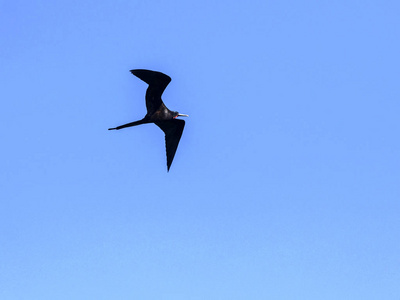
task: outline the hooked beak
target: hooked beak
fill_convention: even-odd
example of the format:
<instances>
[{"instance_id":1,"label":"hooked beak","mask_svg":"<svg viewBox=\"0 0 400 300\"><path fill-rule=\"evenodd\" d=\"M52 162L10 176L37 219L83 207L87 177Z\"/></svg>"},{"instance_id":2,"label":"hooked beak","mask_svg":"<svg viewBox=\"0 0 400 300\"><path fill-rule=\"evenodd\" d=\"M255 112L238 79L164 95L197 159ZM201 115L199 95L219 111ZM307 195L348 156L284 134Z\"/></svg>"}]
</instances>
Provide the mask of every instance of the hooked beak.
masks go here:
<instances>
[{"instance_id":1,"label":"hooked beak","mask_svg":"<svg viewBox=\"0 0 400 300\"><path fill-rule=\"evenodd\" d=\"M186 114L180 114L179 112L178 116L185 117L190 117Z\"/></svg>"}]
</instances>

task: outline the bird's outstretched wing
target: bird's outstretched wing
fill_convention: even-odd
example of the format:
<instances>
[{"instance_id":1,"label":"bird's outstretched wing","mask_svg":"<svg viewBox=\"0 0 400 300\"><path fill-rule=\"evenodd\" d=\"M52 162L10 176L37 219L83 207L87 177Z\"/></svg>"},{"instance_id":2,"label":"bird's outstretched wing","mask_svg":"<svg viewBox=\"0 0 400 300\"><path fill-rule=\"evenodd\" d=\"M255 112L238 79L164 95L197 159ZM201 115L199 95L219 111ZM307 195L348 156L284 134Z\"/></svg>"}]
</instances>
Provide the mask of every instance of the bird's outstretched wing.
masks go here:
<instances>
[{"instance_id":1,"label":"bird's outstretched wing","mask_svg":"<svg viewBox=\"0 0 400 300\"><path fill-rule=\"evenodd\" d=\"M159 72L142 69L137 69L133 70L130 70L131 73L139 78L148 84L149 84L146 94L146 107L149 115L157 111L162 103L161 96L167 86L171 80L169 76Z\"/></svg>"},{"instance_id":2,"label":"bird's outstretched wing","mask_svg":"<svg viewBox=\"0 0 400 300\"><path fill-rule=\"evenodd\" d=\"M167 167L169 172L169 170L175 155L180 139L182 135L185 124L185 120L176 119L171 120L163 121L156 121L155 124L163 130L165 134L166 149L167 161Z\"/></svg>"}]
</instances>

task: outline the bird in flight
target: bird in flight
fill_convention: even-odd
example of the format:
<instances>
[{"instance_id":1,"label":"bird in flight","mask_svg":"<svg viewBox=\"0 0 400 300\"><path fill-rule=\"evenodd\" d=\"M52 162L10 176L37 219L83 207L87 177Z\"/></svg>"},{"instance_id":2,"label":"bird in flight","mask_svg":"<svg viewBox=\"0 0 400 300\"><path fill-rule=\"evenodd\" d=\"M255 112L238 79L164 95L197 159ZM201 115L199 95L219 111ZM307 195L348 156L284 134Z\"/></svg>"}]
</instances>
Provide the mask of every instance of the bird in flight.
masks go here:
<instances>
[{"instance_id":1,"label":"bird in flight","mask_svg":"<svg viewBox=\"0 0 400 300\"><path fill-rule=\"evenodd\" d=\"M177 118L178 117L188 117L188 115L169 110L162 101L161 96L163 92L171 80L170 77L160 72L153 71L142 69L129 70L134 75L141 79L149 85L147 89L145 98L146 102L147 113L143 119L112 128L107 129L110 130L117 130L128 127L149 123L155 123L165 134L166 151L167 161L167 167L169 171L185 126L185 121Z\"/></svg>"}]
</instances>

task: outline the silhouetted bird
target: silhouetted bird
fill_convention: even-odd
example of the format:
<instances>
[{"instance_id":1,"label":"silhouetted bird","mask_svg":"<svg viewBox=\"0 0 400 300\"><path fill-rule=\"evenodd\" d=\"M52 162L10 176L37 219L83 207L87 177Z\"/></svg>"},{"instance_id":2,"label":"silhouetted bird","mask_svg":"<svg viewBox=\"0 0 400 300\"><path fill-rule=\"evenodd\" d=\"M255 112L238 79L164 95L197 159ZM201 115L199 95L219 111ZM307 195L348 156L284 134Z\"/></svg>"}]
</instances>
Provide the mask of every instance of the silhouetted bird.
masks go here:
<instances>
[{"instance_id":1,"label":"silhouetted bird","mask_svg":"<svg viewBox=\"0 0 400 300\"><path fill-rule=\"evenodd\" d=\"M147 123L154 123L164 131L165 135L167 162L168 172L171 165L177 149L185 124L185 120L175 119L179 116L189 117L187 115L178 113L178 112L169 110L164 104L161 98L163 92L171 80L170 77L160 72L153 71L142 69L138 69L129 71L133 74L148 84L149 84L146 94L146 103L147 113L143 119L141 120L129 123L113 128L109 128L109 130L115 130Z\"/></svg>"}]
</instances>

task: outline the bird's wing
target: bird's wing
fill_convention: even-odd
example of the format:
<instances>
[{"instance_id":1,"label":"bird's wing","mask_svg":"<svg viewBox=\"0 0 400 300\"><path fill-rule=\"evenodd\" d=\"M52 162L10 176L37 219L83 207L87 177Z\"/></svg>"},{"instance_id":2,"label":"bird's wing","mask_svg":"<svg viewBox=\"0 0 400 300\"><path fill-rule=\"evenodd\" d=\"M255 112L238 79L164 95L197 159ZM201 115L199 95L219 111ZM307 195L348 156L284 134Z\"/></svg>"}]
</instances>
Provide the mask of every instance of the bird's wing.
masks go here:
<instances>
[{"instance_id":1,"label":"bird's wing","mask_svg":"<svg viewBox=\"0 0 400 300\"><path fill-rule=\"evenodd\" d=\"M142 69L136 69L134 70L130 70L131 73L139 78L148 84L149 84L146 94L146 107L149 115L157 111L162 103L161 96L167 86L171 80L170 77L160 72L153 71Z\"/></svg>"},{"instance_id":2,"label":"bird's wing","mask_svg":"<svg viewBox=\"0 0 400 300\"><path fill-rule=\"evenodd\" d=\"M163 121L156 121L155 124L163 130L165 134L166 149L167 161L167 167L169 172L169 170L173 160L180 140L182 135L185 124L185 120L176 119L171 120Z\"/></svg>"}]
</instances>

